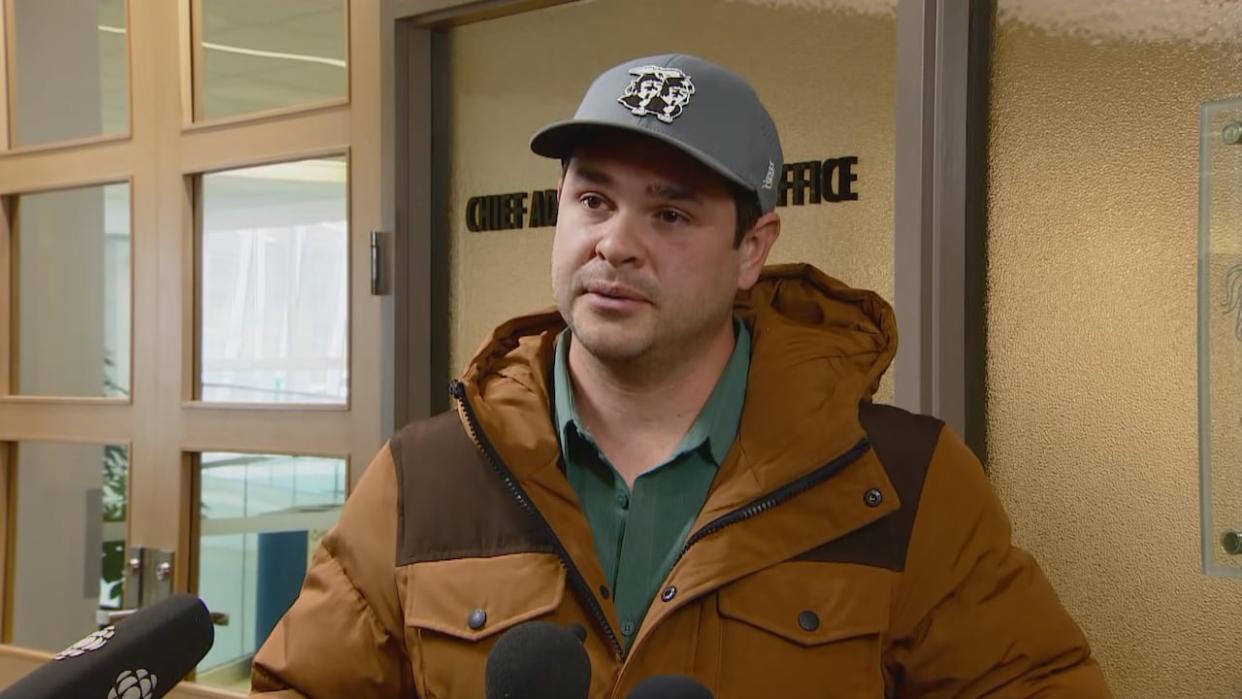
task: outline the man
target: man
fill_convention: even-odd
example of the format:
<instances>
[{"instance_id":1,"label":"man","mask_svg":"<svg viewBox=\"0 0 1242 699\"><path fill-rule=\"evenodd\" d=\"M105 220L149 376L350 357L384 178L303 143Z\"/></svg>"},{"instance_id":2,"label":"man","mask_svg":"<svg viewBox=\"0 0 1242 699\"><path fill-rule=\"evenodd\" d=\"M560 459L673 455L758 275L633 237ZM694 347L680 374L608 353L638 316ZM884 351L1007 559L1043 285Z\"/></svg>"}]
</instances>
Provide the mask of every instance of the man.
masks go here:
<instances>
[{"instance_id":1,"label":"man","mask_svg":"<svg viewBox=\"0 0 1242 699\"><path fill-rule=\"evenodd\" d=\"M542 129L531 142L534 152L562 160L559 213L551 266L556 309L515 318L497 328L453 387L458 410L401 429L370 465L314 561L301 595L255 658L252 689L261 697L481 697L487 653L503 631L530 619L586 628L593 697L624 697L641 679L658 674L692 675L720 697L1106 697L1109 693L1084 638L1029 555L1011 546L1007 520L975 456L941 422L870 402L897 346L892 309L874 293L852 289L806 265L763 266L780 230L775 183L783 161L775 126L752 89L736 75L696 57L672 55L637 59L607 71L590 87L574 119Z\"/></svg>"}]
</instances>

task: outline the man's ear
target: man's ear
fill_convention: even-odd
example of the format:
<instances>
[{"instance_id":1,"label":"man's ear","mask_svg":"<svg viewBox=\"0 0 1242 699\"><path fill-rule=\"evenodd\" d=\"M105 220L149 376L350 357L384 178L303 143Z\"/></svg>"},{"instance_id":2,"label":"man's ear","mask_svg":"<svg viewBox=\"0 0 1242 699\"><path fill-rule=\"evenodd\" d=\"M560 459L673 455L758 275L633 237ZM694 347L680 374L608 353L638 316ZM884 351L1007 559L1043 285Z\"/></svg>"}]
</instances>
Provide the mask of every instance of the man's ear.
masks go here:
<instances>
[{"instance_id":1,"label":"man's ear","mask_svg":"<svg viewBox=\"0 0 1242 699\"><path fill-rule=\"evenodd\" d=\"M740 260L737 284L739 290L749 290L757 281L771 250L781 232L781 219L775 210L761 216L743 237L738 247Z\"/></svg>"}]
</instances>

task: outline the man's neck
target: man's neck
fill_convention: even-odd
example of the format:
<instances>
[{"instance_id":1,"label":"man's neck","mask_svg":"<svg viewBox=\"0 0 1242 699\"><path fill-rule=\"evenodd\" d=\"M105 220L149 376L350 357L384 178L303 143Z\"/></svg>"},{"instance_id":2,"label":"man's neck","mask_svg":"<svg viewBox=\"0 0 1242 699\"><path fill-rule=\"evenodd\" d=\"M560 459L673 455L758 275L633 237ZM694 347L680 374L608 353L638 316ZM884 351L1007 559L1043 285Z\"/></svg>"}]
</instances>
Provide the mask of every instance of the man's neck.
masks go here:
<instances>
[{"instance_id":1,"label":"man's neck","mask_svg":"<svg viewBox=\"0 0 1242 699\"><path fill-rule=\"evenodd\" d=\"M699 415L719 380L734 350L735 339L731 320L699 348L681 348L677 357L643 367L612 367L599 361L576 342L570 343L568 361L577 412L598 445L631 487L638 476L663 462L682 439Z\"/></svg>"}]
</instances>

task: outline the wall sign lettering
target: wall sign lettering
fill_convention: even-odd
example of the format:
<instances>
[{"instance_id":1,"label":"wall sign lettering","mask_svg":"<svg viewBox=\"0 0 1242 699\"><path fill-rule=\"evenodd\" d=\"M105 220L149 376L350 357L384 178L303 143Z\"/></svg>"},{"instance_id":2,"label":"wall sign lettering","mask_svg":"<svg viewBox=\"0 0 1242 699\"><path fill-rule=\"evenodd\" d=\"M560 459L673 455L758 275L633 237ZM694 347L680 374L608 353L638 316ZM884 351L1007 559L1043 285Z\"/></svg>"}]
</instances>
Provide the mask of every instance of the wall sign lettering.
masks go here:
<instances>
[{"instance_id":1,"label":"wall sign lettering","mask_svg":"<svg viewBox=\"0 0 1242 699\"><path fill-rule=\"evenodd\" d=\"M834 158L788 163L784 165L778 188L777 206L796 206L834 204L859 200L859 195L856 189L858 156L846 156ZM472 232L496 231L555 226L557 217L557 193L555 189L474 196L467 201L465 213L467 229Z\"/></svg>"}]
</instances>

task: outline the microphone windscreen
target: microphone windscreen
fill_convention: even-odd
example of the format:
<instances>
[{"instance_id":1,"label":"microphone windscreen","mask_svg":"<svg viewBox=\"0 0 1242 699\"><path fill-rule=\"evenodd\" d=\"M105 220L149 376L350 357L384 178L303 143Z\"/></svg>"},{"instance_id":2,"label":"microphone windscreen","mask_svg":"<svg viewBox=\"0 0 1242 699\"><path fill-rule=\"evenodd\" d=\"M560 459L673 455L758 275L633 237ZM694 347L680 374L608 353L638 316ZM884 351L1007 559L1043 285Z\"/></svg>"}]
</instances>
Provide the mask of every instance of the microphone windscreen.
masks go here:
<instances>
[{"instance_id":1,"label":"microphone windscreen","mask_svg":"<svg viewBox=\"0 0 1242 699\"><path fill-rule=\"evenodd\" d=\"M663 675L650 677L637 685L628 696L628 699L713 699L713 694L707 687L690 677L679 675Z\"/></svg>"},{"instance_id":2,"label":"microphone windscreen","mask_svg":"<svg viewBox=\"0 0 1242 699\"><path fill-rule=\"evenodd\" d=\"M142 609L120 622L90 635L58 654L50 661L0 693L0 699L46 699L69 697L120 697L139 696L145 699L157 699L164 696L195 667L211 647L214 639L214 628L207 609L196 596L185 594L176 594L150 607Z\"/></svg>"},{"instance_id":3,"label":"microphone windscreen","mask_svg":"<svg viewBox=\"0 0 1242 699\"><path fill-rule=\"evenodd\" d=\"M532 621L520 624L508 630L500 636L487 659L485 680L487 699L587 699L590 681L590 661L583 644L569 629L553 623Z\"/></svg>"}]
</instances>

